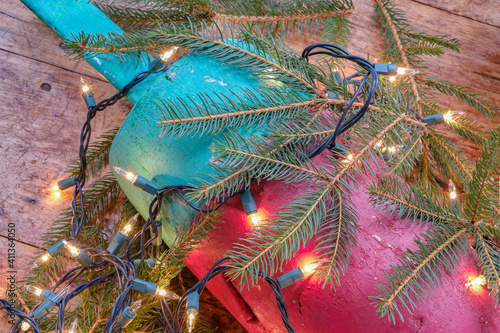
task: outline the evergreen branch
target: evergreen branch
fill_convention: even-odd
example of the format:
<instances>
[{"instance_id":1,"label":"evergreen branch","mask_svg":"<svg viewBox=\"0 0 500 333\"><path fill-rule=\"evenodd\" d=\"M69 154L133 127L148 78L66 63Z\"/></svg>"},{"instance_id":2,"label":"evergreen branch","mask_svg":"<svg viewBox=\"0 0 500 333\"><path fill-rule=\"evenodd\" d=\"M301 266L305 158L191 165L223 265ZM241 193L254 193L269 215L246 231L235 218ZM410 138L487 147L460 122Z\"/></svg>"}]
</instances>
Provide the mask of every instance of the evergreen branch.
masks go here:
<instances>
[{"instance_id":1,"label":"evergreen branch","mask_svg":"<svg viewBox=\"0 0 500 333\"><path fill-rule=\"evenodd\" d=\"M221 214L220 212L214 212L206 215L200 214L191 222L186 225L181 227L181 230L178 230L176 239L165 255L160 258L162 265L158 265L152 270L151 275L159 274L162 278L156 283L160 284L166 280L170 280L176 276L185 266L184 261L191 253L196 246L205 238L207 237L209 231L217 227L214 225L222 221L217 220Z\"/></svg>"},{"instance_id":2,"label":"evergreen branch","mask_svg":"<svg viewBox=\"0 0 500 333\"><path fill-rule=\"evenodd\" d=\"M278 216L268 219L266 224L249 234L237 244L235 244L233 250L227 251L231 261L227 265L232 267L229 273L232 279L241 278L241 285L255 284L261 276L260 270L269 276L276 271L275 260L281 268L286 259L294 255L298 249L316 234L323 220L332 214L333 209L329 207L331 201L331 186L326 186L322 191L315 190L307 191L303 197L294 198L293 202L285 206L283 211Z\"/></svg>"},{"instance_id":3,"label":"evergreen branch","mask_svg":"<svg viewBox=\"0 0 500 333\"><path fill-rule=\"evenodd\" d=\"M473 123L471 119L464 117L456 117L450 121L446 121L445 124L452 129L459 135L464 138L473 142L477 145L483 145L485 138L482 132L478 131L479 127ZM431 115L440 113L445 114L448 110L439 106L438 106L436 102L426 100L422 100L421 103L423 114Z\"/></svg>"},{"instance_id":4,"label":"evergreen branch","mask_svg":"<svg viewBox=\"0 0 500 333\"><path fill-rule=\"evenodd\" d=\"M446 48L454 51L459 53L461 45L458 40L454 38L449 38L449 36L437 36L431 35L421 32L418 33L413 31L409 31L405 30L403 33L405 36L411 39L429 43L429 45L445 47Z\"/></svg>"},{"instance_id":5,"label":"evergreen branch","mask_svg":"<svg viewBox=\"0 0 500 333\"><path fill-rule=\"evenodd\" d=\"M461 224L460 220L453 214L445 209L445 204L443 196L437 196L431 192L428 195L415 185L406 185L400 184L398 179L392 178L384 182L380 182L376 185L370 186L368 189L370 196L369 200L374 207L378 209L382 209L387 213L393 214L398 210L398 218L412 219L412 223L421 223L425 221L431 221L439 224L444 221Z\"/></svg>"},{"instance_id":6,"label":"evergreen branch","mask_svg":"<svg viewBox=\"0 0 500 333\"><path fill-rule=\"evenodd\" d=\"M214 19L221 21L230 21L239 23L243 22L254 23L277 23L290 22L294 23L298 21L314 21L319 19L328 18L336 16L342 16L350 14L353 11L349 9L341 9L330 12L322 13L314 13L299 15L298 16L292 15L270 16L255 16L235 15L215 14Z\"/></svg>"},{"instance_id":7,"label":"evergreen branch","mask_svg":"<svg viewBox=\"0 0 500 333\"><path fill-rule=\"evenodd\" d=\"M183 48L196 49L198 53L205 54L221 61L235 65L265 79L270 79L280 81L299 91L313 93L321 97L322 92L311 84L311 75L316 75L314 66L308 63L289 48L277 37L265 36L258 30L245 30L230 26L220 26L208 27L205 23L200 26L173 23L169 25L125 34L110 33L106 36L102 34L92 35L81 33L66 43L73 53L86 58L105 53L111 52L118 56L127 56L136 59L140 54L134 51L160 52L165 46L177 46Z\"/></svg>"},{"instance_id":8,"label":"evergreen branch","mask_svg":"<svg viewBox=\"0 0 500 333\"><path fill-rule=\"evenodd\" d=\"M471 141L477 145L484 145L485 138L482 133L478 131L479 126L475 125L472 119L464 117L458 117L454 119L445 123L449 127L462 137L466 139Z\"/></svg>"},{"instance_id":9,"label":"evergreen branch","mask_svg":"<svg viewBox=\"0 0 500 333\"><path fill-rule=\"evenodd\" d=\"M438 47L434 47L429 45L423 45L418 45L405 47L405 53L409 55L407 56L419 55L438 56L443 54L444 53L442 49Z\"/></svg>"},{"instance_id":10,"label":"evergreen branch","mask_svg":"<svg viewBox=\"0 0 500 333\"><path fill-rule=\"evenodd\" d=\"M432 101L430 101L426 99L427 100L422 100L421 103L423 114L431 115L434 114L443 113L443 115L446 111L446 109L441 107L436 103Z\"/></svg>"},{"instance_id":11,"label":"evergreen branch","mask_svg":"<svg viewBox=\"0 0 500 333\"><path fill-rule=\"evenodd\" d=\"M480 232L475 235L475 247L476 257L479 265L482 269L485 276L488 282L488 288L491 289L494 294L498 306L500 302L500 274L499 276L500 268L500 254L497 246L485 240Z\"/></svg>"},{"instance_id":12,"label":"evergreen branch","mask_svg":"<svg viewBox=\"0 0 500 333\"><path fill-rule=\"evenodd\" d=\"M472 175L472 180L468 185L468 198L465 204L465 211L470 218L472 223L492 215L493 213L492 208L497 204L496 199L492 198L491 194L496 186L497 180L492 181L492 176L500 174L500 129L492 132L485 143L479 159L476 163L476 168Z\"/></svg>"},{"instance_id":13,"label":"evergreen branch","mask_svg":"<svg viewBox=\"0 0 500 333\"><path fill-rule=\"evenodd\" d=\"M463 255L466 253L468 244L465 234L468 228L463 228L457 231L443 225L438 228L434 231L429 231L425 234L421 234L425 242L418 239L414 239L420 249L417 251L407 250L404 255L400 257L398 266L393 266L393 272L387 276L385 285L380 284L376 287L380 291L380 296L374 297L376 301L377 312L382 316L387 315L390 321L395 322L395 312L403 320L402 312L399 308L398 303L410 313L417 307L410 296L410 291L415 299L422 301L422 295L428 294L428 290L430 290L440 283L442 272L441 264L447 272L451 273L456 265L460 262L457 252Z\"/></svg>"},{"instance_id":14,"label":"evergreen branch","mask_svg":"<svg viewBox=\"0 0 500 333\"><path fill-rule=\"evenodd\" d=\"M286 92L276 88L265 89L243 89L238 93L230 90L229 95L214 92L207 94L198 94L198 100L189 98L190 103L179 97L175 100L162 100L161 105L157 104L161 111L163 120L158 121L157 125L162 125L162 136L171 135L200 135L217 133L227 129L237 130L244 126L253 126L257 128L265 124L272 124L278 121L282 122L306 112L308 107L312 107L320 101L314 99L308 100L304 95L296 94L290 91Z\"/></svg>"},{"instance_id":15,"label":"evergreen branch","mask_svg":"<svg viewBox=\"0 0 500 333\"><path fill-rule=\"evenodd\" d=\"M275 164L282 167L287 171L283 172L289 172L292 170L302 172L324 180L330 179L324 174L322 174L317 171L312 170L293 164L281 161L281 160L264 157L256 154L252 154L245 151L225 148L225 152L240 155L244 157L245 159L249 160L254 159L260 162ZM276 175L272 175L269 179L276 179L280 177ZM247 168L250 169L254 168Z\"/></svg>"},{"instance_id":16,"label":"evergreen branch","mask_svg":"<svg viewBox=\"0 0 500 333\"><path fill-rule=\"evenodd\" d=\"M335 15L328 18L323 21L323 29L320 40L326 42L341 46L342 47L347 48L347 38L351 35L350 24L346 14L342 15Z\"/></svg>"},{"instance_id":17,"label":"evergreen branch","mask_svg":"<svg viewBox=\"0 0 500 333\"><path fill-rule=\"evenodd\" d=\"M421 149L416 149L417 145L421 146L421 138L424 134L424 132L420 132L416 138L412 138L413 142L410 146L406 148L403 154L399 156L389 164L390 168L384 175L389 176L395 173L400 176L404 177L408 176L413 169L414 163L408 163L409 160L415 160L420 154Z\"/></svg>"},{"instance_id":18,"label":"evergreen branch","mask_svg":"<svg viewBox=\"0 0 500 333\"><path fill-rule=\"evenodd\" d=\"M466 161L460 157L458 152L454 149L452 147L450 142L445 141L445 138L431 131L427 131L427 143L429 148L432 152L433 159L444 174L453 179L456 184L460 184L464 182L462 179L464 178L468 180L472 179L472 175L469 169L466 165Z\"/></svg>"},{"instance_id":19,"label":"evergreen branch","mask_svg":"<svg viewBox=\"0 0 500 333\"><path fill-rule=\"evenodd\" d=\"M224 21L239 24L259 25L261 29L279 32L283 35L287 35L295 32L297 26L302 32L307 31L312 32L315 25L323 20L335 15L345 15L350 12L353 6L351 0L336 0L332 1L316 0L305 1L299 0L292 0L285 2L276 3L257 0L237 0L231 2L230 6L223 2L212 2L212 9L217 13L214 20Z\"/></svg>"},{"instance_id":20,"label":"evergreen branch","mask_svg":"<svg viewBox=\"0 0 500 333\"><path fill-rule=\"evenodd\" d=\"M86 245L93 247L101 247L108 242L106 237L103 233L101 227L97 222L98 218L102 217L112 210L122 192L116 180L111 173L102 177L95 181L83 192L85 209L86 215L84 221L84 225L79 234L79 239L86 239ZM42 247L47 248L70 235L71 223L73 216L72 209L68 207L61 215L59 219L54 222L47 232L42 238L43 242ZM45 274L54 277L63 272L68 265L68 260L64 257L53 258L47 265L32 270L26 277L26 282L33 283L38 283ZM79 217L81 213L79 206L77 210ZM37 255L42 255L41 250Z\"/></svg>"},{"instance_id":21,"label":"evergreen branch","mask_svg":"<svg viewBox=\"0 0 500 333\"><path fill-rule=\"evenodd\" d=\"M421 78L420 82L430 88L463 101L472 107L486 117L493 118L493 114L496 114L500 109L488 101L481 98L478 95L471 92L466 88L449 82L444 80L431 79L427 78Z\"/></svg>"},{"instance_id":22,"label":"evergreen branch","mask_svg":"<svg viewBox=\"0 0 500 333\"><path fill-rule=\"evenodd\" d=\"M86 178L94 177L104 168L109 164L109 152L113 141L119 128L118 127L112 129L108 131L104 134L95 142L91 143L87 151L86 158L87 165L86 174ZM73 176L77 176L80 170L80 160L75 158L70 164L67 170Z\"/></svg>"},{"instance_id":23,"label":"evergreen branch","mask_svg":"<svg viewBox=\"0 0 500 333\"><path fill-rule=\"evenodd\" d=\"M382 29L386 29L385 24L389 28L396 45L399 52L399 56L402 62L404 67L411 68L411 66L407 56L402 42L399 36L398 30L395 25L393 21L394 17L390 15L386 7L390 0L375 0L377 5L375 10L380 10L382 15L377 15L379 21ZM412 90L415 97L416 112L420 113L420 102L421 98L416 84L414 76L409 76L408 79L410 81Z\"/></svg>"},{"instance_id":24,"label":"evergreen branch","mask_svg":"<svg viewBox=\"0 0 500 333\"><path fill-rule=\"evenodd\" d=\"M408 116L403 113L389 124L382 130L346 163L342 167L334 176L329 179L328 183L319 190L310 191L303 197L295 198L293 202L285 206L285 210L277 217L269 219L267 224L260 229L253 232L227 253L231 260L227 265L232 267L229 274L233 280L241 276L241 284L255 284L261 276L261 270L270 275L276 271L275 260L281 265L299 249L301 244L305 244L309 240L317 233L319 227L325 219L333 218L338 208L335 204L335 189L341 181L343 186L347 186L347 182L342 182L342 178L347 175L353 169L357 169L358 165L363 163L362 159L384 135Z\"/></svg>"},{"instance_id":25,"label":"evergreen branch","mask_svg":"<svg viewBox=\"0 0 500 333\"><path fill-rule=\"evenodd\" d=\"M198 10L185 2L181 4L174 1L160 2L148 0L128 1L121 1L120 6L116 6L115 1L104 0L95 2L95 5L109 18L123 29L128 30L135 30L148 27L153 26L158 22L168 23L169 22L181 22L189 21L194 22L211 17L209 12Z\"/></svg>"},{"instance_id":26,"label":"evergreen branch","mask_svg":"<svg viewBox=\"0 0 500 333\"><path fill-rule=\"evenodd\" d=\"M334 288L334 280L339 286L341 274L344 275L349 261L349 248L356 245L357 218L356 213L349 199L342 196L342 192L336 189L336 197L338 201L338 212L337 216L333 216L331 220L325 222L318 233L325 233L318 240L318 244L315 249L321 259L316 261L320 265L315 271L317 276L321 276L323 283L323 288L328 284Z\"/></svg>"},{"instance_id":27,"label":"evergreen branch","mask_svg":"<svg viewBox=\"0 0 500 333\"><path fill-rule=\"evenodd\" d=\"M240 179L248 179L246 173L250 169L244 167L239 170L234 170L234 172L226 174L223 178L209 185L202 185L194 197L195 198L205 199L206 200L218 196L222 193L225 193L231 189L236 187L227 184L234 184L232 185L241 184ZM225 192L224 189L228 189Z\"/></svg>"}]
</instances>

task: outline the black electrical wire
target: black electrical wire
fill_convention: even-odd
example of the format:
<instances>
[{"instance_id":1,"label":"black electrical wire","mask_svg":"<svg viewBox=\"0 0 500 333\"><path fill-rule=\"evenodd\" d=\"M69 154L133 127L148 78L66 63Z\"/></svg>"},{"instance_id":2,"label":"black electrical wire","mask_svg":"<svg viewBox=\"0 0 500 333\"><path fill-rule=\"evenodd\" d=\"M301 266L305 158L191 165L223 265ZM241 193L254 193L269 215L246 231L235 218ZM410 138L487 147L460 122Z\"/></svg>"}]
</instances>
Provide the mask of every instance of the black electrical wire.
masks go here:
<instances>
[{"instance_id":1,"label":"black electrical wire","mask_svg":"<svg viewBox=\"0 0 500 333\"><path fill-rule=\"evenodd\" d=\"M150 75L150 71L144 71L139 73L117 93L111 97L103 100L96 105L88 108L87 119L82 128L80 138L79 156L80 164L80 169L75 181L76 185L74 191L72 204L73 212L73 218L71 226L71 236L76 238L82 226L85 219L85 211L82 188L85 184L86 180L86 173L87 165L86 156L90 141L92 131L91 124L92 119L96 116L97 112L105 110L109 106L114 105L117 101L126 96L126 95L134 86L143 81ZM78 218L77 203L77 197L80 196L80 218Z\"/></svg>"},{"instance_id":2,"label":"black electrical wire","mask_svg":"<svg viewBox=\"0 0 500 333\"><path fill-rule=\"evenodd\" d=\"M314 149L306 155L309 158L313 158L329 147L334 147L338 136L344 133L354 126L358 121L362 119L368 109L375 94L378 86L379 79L373 63L364 58L350 54L347 50L335 45L326 43L320 43L311 45L305 48L302 53L302 57L308 62L310 57L316 55L327 55L336 58L348 60L357 64L362 68L367 71L363 78L360 82L358 88L351 98L348 104L346 105L333 134L319 146ZM368 92L363 105L356 113L346 120L346 118L353 104L361 93L366 87ZM348 80L362 74L358 72L348 78ZM371 85L367 82L371 76Z\"/></svg>"},{"instance_id":3,"label":"black electrical wire","mask_svg":"<svg viewBox=\"0 0 500 333\"><path fill-rule=\"evenodd\" d=\"M19 332L19 329L23 322L29 323L33 329L34 333L41 333L40 329L36 320L32 315L29 315L15 308L12 303L4 299L0 299L0 310L5 310L11 314L12 314L20 318L14 325L12 331L14 333Z\"/></svg>"},{"instance_id":4,"label":"black electrical wire","mask_svg":"<svg viewBox=\"0 0 500 333\"><path fill-rule=\"evenodd\" d=\"M228 260L230 257L224 257L219 259L201 279L182 296L177 305L173 318L173 333L181 333L184 322L184 317L180 318L180 313L183 312L183 308L187 300L188 295L193 292L197 292L200 296L204 290L208 282L219 275L232 268L231 267L222 265L224 261ZM289 333L295 333L295 330L289 320L289 316L287 308L282 296L281 288L277 280L270 277L259 271L259 275L263 277L270 286L275 294L278 307L285 327Z\"/></svg>"}]
</instances>

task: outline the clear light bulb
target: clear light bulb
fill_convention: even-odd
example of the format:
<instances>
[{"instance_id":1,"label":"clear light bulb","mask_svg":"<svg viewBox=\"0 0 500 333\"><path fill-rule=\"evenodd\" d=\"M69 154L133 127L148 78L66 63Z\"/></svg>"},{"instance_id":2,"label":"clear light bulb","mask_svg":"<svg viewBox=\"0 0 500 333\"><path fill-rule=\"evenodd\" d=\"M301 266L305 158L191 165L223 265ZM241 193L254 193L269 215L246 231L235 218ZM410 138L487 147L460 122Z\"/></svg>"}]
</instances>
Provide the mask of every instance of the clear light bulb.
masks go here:
<instances>
[{"instance_id":1,"label":"clear light bulb","mask_svg":"<svg viewBox=\"0 0 500 333\"><path fill-rule=\"evenodd\" d=\"M136 175L135 175L131 172L129 172L119 167L116 167L115 165L114 169L117 173L128 180L133 183L136 181L137 177Z\"/></svg>"},{"instance_id":2,"label":"clear light bulb","mask_svg":"<svg viewBox=\"0 0 500 333\"><path fill-rule=\"evenodd\" d=\"M191 333L192 333L193 329L194 329L197 313L198 312L194 309L189 309L186 311L187 319L187 324L188 332Z\"/></svg>"},{"instance_id":3,"label":"clear light bulb","mask_svg":"<svg viewBox=\"0 0 500 333\"><path fill-rule=\"evenodd\" d=\"M26 331L30 329L31 327L32 326L28 323L24 321L23 321L21 325L21 329L22 331Z\"/></svg>"},{"instance_id":4,"label":"clear light bulb","mask_svg":"<svg viewBox=\"0 0 500 333\"><path fill-rule=\"evenodd\" d=\"M139 298L139 300L133 303L128 309L128 314L131 316L135 315L141 306L142 304L142 302Z\"/></svg>"},{"instance_id":5,"label":"clear light bulb","mask_svg":"<svg viewBox=\"0 0 500 333\"><path fill-rule=\"evenodd\" d=\"M449 183L449 189L450 195L449 193L450 199L452 199L453 200L457 198L457 195L456 188L452 180L450 178Z\"/></svg>"},{"instance_id":6,"label":"clear light bulb","mask_svg":"<svg viewBox=\"0 0 500 333\"><path fill-rule=\"evenodd\" d=\"M48 262L52 257L49 253L46 253L41 256L42 257L37 258L33 264L32 269L38 268L39 267L44 264Z\"/></svg>"},{"instance_id":7,"label":"clear light bulb","mask_svg":"<svg viewBox=\"0 0 500 333\"><path fill-rule=\"evenodd\" d=\"M167 62L170 57L175 53L178 48L179 47L175 46L173 47L161 55L160 57L163 62Z\"/></svg>"},{"instance_id":8,"label":"clear light bulb","mask_svg":"<svg viewBox=\"0 0 500 333\"><path fill-rule=\"evenodd\" d=\"M43 192L48 194L52 196L57 199L61 197L61 190L60 190L58 185L56 184L49 187L44 190L43 191Z\"/></svg>"},{"instance_id":9,"label":"clear light bulb","mask_svg":"<svg viewBox=\"0 0 500 333\"><path fill-rule=\"evenodd\" d=\"M139 214L137 212L137 214L132 217L132 218L128 220L127 224L125 225L121 231L124 235L128 236L130 232L132 230L136 223L138 219Z\"/></svg>"},{"instance_id":10,"label":"clear light bulb","mask_svg":"<svg viewBox=\"0 0 500 333\"><path fill-rule=\"evenodd\" d=\"M161 288L157 288L156 292L155 293L157 296L164 297L168 299L180 299L180 297L175 293L171 291L167 291L167 290Z\"/></svg>"},{"instance_id":11,"label":"clear light bulb","mask_svg":"<svg viewBox=\"0 0 500 333\"><path fill-rule=\"evenodd\" d=\"M68 333L77 333L78 329L78 322L76 318L75 318L72 323L71 322L70 328Z\"/></svg>"},{"instance_id":12,"label":"clear light bulb","mask_svg":"<svg viewBox=\"0 0 500 333\"><path fill-rule=\"evenodd\" d=\"M80 250L76 247L71 244L65 240L64 239L63 243L66 248L71 254L74 257L78 257L80 254Z\"/></svg>"},{"instance_id":13,"label":"clear light bulb","mask_svg":"<svg viewBox=\"0 0 500 333\"><path fill-rule=\"evenodd\" d=\"M260 225L261 219L260 215L257 213L253 213L249 215L248 216L248 217L253 226L255 226L256 227Z\"/></svg>"},{"instance_id":14,"label":"clear light bulb","mask_svg":"<svg viewBox=\"0 0 500 333\"><path fill-rule=\"evenodd\" d=\"M454 121L454 118L460 117L465 115L465 113L461 111L449 111L443 115L444 119L447 123Z\"/></svg>"},{"instance_id":15,"label":"clear light bulb","mask_svg":"<svg viewBox=\"0 0 500 333\"><path fill-rule=\"evenodd\" d=\"M308 264L307 264L302 267L301 268L302 271L304 275L308 275L312 273L316 268L319 265L312 263Z\"/></svg>"},{"instance_id":16,"label":"clear light bulb","mask_svg":"<svg viewBox=\"0 0 500 333\"><path fill-rule=\"evenodd\" d=\"M391 154L393 154L397 151L397 147L396 146L392 146L388 148L388 149Z\"/></svg>"},{"instance_id":17,"label":"clear light bulb","mask_svg":"<svg viewBox=\"0 0 500 333\"><path fill-rule=\"evenodd\" d=\"M67 285L58 292L52 299L53 302L57 304L62 298L66 296L71 286Z\"/></svg>"},{"instance_id":18,"label":"clear light bulb","mask_svg":"<svg viewBox=\"0 0 500 333\"><path fill-rule=\"evenodd\" d=\"M346 158L347 159L342 160L343 163L347 163L353 160L354 157L352 153L349 153Z\"/></svg>"},{"instance_id":19,"label":"clear light bulb","mask_svg":"<svg viewBox=\"0 0 500 333\"><path fill-rule=\"evenodd\" d=\"M82 77L80 80L82 87L82 92L88 92L90 91L90 87L87 83Z\"/></svg>"},{"instance_id":20,"label":"clear light bulb","mask_svg":"<svg viewBox=\"0 0 500 333\"><path fill-rule=\"evenodd\" d=\"M485 284L486 284L486 280L485 276L481 275L474 279L473 279L464 285L467 287L472 287L481 286Z\"/></svg>"},{"instance_id":21,"label":"clear light bulb","mask_svg":"<svg viewBox=\"0 0 500 333\"><path fill-rule=\"evenodd\" d=\"M37 296L41 296L43 290L39 288L32 285L25 285L25 290Z\"/></svg>"},{"instance_id":22,"label":"clear light bulb","mask_svg":"<svg viewBox=\"0 0 500 333\"><path fill-rule=\"evenodd\" d=\"M390 82L395 82L396 78L396 76L390 76L389 79Z\"/></svg>"},{"instance_id":23,"label":"clear light bulb","mask_svg":"<svg viewBox=\"0 0 500 333\"><path fill-rule=\"evenodd\" d=\"M418 71L414 69L413 69L398 67L397 72L398 75L413 75L418 74Z\"/></svg>"}]
</instances>

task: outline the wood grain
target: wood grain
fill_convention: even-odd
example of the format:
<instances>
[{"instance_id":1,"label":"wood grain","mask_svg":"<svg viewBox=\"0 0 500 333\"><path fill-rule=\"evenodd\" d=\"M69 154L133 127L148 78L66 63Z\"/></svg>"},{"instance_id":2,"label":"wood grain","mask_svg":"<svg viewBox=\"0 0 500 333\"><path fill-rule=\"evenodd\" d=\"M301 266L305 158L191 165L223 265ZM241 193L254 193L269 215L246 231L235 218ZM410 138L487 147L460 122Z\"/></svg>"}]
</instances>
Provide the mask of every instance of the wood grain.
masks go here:
<instances>
[{"instance_id":1,"label":"wood grain","mask_svg":"<svg viewBox=\"0 0 500 333\"><path fill-rule=\"evenodd\" d=\"M437 1L433 0L416 0L416 1L436 9L442 10L446 12L452 13L498 27L500 27L500 19L499 2L496 0L441 0Z\"/></svg>"},{"instance_id":2,"label":"wood grain","mask_svg":"<svg viewBox=\"0 0 500 333\"><path fill-rule=\"evenodd\" d=\"M69 61L65 53L62 39L56 34L22 3L18 1L0 0L0 49L20 56L24 58L30 58L34 60L56 66L69 71L100 80L105 81L103 77L96 71L85 61Z\"/></svg>"},{"instance_id":3,"label":"wood grain","mask_svg":"<svg viewBox=\"0 0 500 333\"><path fill-rule=\"evenodd\" d=\"M65 194L62 200L54 201L42 193L42 189L52 182L63 177L69 161L77 155L77 136L83 123L86 111L80 92L80 77L84 77L92 83L97 100L115 93L114 89L84 61L69 61L61 47L62 40L19 1L0 0L0 94L2 101L0 105L0 216L0 276L6 275L6 228L8 221L16 221L18 276L22 276L27 270L26 266L40 242L40 237L63 209L69 206L69 194ZM463 45L461 53L447 52L443 57L427 57L429 72L437 77L470 87L499 106L500 60L500 17L497 0L471 0L465 1L397 0L396 2L405 12L414 29L432 34L445 34L459 39ZM351 53L377 58L384 48L378 27L374 21L374 2L370 0L355 0L355 11L351 14L352 32L348 48ZM131 106L128 102L120 102L95 119L93 139L111 127L120 125ZM469 107L448 97L441 97L442 105L466 111L486 131L498 126L499 119L498 115L493 121L484 119ZM463 141L444 127L439 127L460 145L472 160L477 154L478 150L473 144ZM297 52L318 39L306 36L288 41ZM227 324L232 319L225 319L218 331L225 332L240 330L238 324ZM229 317L222 309L220 313L209 314L209 317ZM8 329L4 321L0 319L0 330L5 333ZM3 278L0 282L0 293L4 294L6 285Z\"/></svg>"}]
</instances>

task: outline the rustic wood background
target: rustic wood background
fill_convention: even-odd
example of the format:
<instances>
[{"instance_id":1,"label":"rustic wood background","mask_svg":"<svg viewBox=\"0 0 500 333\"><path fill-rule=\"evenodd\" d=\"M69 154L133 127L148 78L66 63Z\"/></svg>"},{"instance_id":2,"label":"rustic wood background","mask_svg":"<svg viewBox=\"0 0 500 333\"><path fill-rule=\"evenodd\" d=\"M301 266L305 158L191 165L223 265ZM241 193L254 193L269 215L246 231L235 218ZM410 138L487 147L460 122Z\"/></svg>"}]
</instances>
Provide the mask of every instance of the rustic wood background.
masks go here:
<instances>
[{"instance_id":1,"label":"rustic wood background","mask_svg":"<svg viewBox=\"0 0 500 333\"><path fill-rule=\"evenodd\" d=\"M116 92L95 70L84 61L71 61L65 57L63 41L19 1L0 0L0 255L0 295L4 295L6 290L7 260L7 224L13 221L16 225L16 275L19 280L27 271L27 264L41 243L40 238L62 210L69 206L70 194L66 193L61 200L54 201L41 192L49 184L64 177L64 172L70 160L77 156L79 134L87 110L81 97L80 78L91 81L97 101ZM447 52L444 56L428 59L430 72L439 77L468 87L500 106L500 94L498 88L500 80L500 21L499 2L494 0L416 0L396 0L397 4L405 11L410 22L416 30L434 34L445 34L459 39L463 45L461 53ZM373 15L374 0L355 0L355 9L351 16L352 34L348 49L352 53L376 58L382 49L382 40ZM94 122L93 139L107 130L122 123L132 105L124 100L98 116ZM498 115L493 121L485 119L465 105L443 96L443 105L466 111L485 130L494 128L500 122ZM242 327L224 310L212 315L221 332L243 332ZM464 142L441 126L463 148L471 159L475 158L478 150L471 142ZM316 39L306 37L289 41L298 52ZM0 331L7 332L9 326L5 321L0 321ZM211 302L218 302L212 297Z\"/></svg>"}]
</instances>

